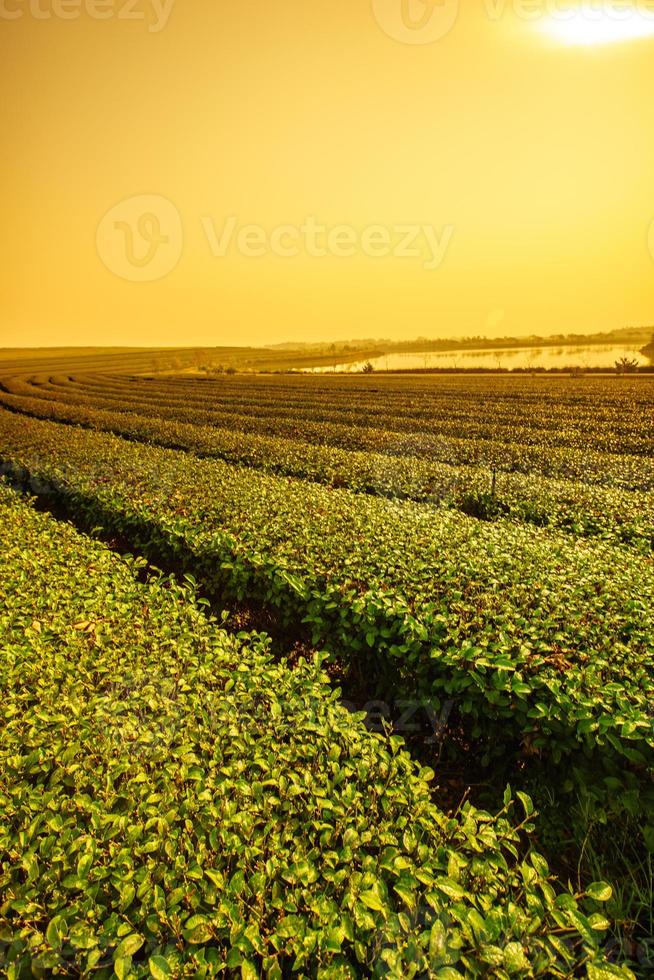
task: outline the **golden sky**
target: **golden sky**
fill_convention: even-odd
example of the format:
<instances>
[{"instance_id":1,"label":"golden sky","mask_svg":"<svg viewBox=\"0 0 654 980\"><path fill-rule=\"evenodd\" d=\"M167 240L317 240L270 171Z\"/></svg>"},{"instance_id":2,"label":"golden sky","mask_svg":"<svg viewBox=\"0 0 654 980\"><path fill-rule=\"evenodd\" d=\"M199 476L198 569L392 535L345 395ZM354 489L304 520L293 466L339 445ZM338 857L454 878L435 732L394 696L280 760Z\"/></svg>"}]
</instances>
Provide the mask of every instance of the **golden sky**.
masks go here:
<instances>
[{"instance_id":1,"label":"golden sky","mask_svg":"<svg viewBox=\"0 0 654 980\"><path fill-rule=\"evenodd\" d=\"M555 0L428 0L248 0L0 0L2 227L0 263L0 346L90 344L133 345L250 344L376 337L541 334L654 324L654 0L634 1L635 17L620 20L619 5L592 0L570 20L560 16Z\"/></svg>"}]
</instances>

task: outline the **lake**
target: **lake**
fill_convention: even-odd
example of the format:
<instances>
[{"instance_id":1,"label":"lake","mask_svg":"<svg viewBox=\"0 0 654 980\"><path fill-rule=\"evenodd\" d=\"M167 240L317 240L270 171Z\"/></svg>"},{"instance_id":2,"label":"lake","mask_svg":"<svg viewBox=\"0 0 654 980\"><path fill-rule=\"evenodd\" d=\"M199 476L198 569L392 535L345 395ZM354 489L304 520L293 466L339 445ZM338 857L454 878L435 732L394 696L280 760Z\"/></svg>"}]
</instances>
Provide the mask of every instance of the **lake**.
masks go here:
<instances>
[{"instance_id":1,"label":"lake","mask_svg":"<svg viewBox=\"0 0 654 980\"><path fill-rule=\"evenodd\" d=\"M635 346L613 345L582 345L578 346L551 346L539 348L510 348L499 350L475 350L440 352L413 352L391 353L369 359L376 370L408 370L430 368L459 369L500 369L505 370L546 368L570 369L579 368L601 368L612 369L616 361L623 357L637 360L640 365L652 365L652 360L639 352L639 348ZM360 372L367 361L363 360L347 364L309 369L316 374L334 371Z\"/></svg>"}]
</instances>

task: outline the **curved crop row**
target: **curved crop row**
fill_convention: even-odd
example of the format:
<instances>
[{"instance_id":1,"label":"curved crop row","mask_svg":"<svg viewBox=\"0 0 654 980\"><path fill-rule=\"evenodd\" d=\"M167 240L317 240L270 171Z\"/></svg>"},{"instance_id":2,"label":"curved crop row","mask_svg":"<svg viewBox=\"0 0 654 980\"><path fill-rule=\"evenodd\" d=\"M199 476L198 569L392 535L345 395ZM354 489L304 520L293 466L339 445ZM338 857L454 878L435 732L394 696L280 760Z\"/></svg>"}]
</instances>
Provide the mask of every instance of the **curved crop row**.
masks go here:
<instances>
[{"instance_id":1,"label":"curved crop row","mask_svg":"<svg viewBox=\"0 0 654 980\"><path fill-rule=\"evenodd\" d=\"M569 481L558 481L515 473L502 473L493 477L488 469L473 467L455 467L415 457L390 457L380 453L350 451L270 436L234 432L224 429L95 408L0 392L0 405L34 417L80 425L171 448L186 450L200 456L214 457L271 473L283 474L376 495L426 501L459 510L487 520L509 517L522 522L553 527L574 534L631 544L647 552L654 548L654 500L649 493L589 486Z\"/></svg>"},{"instance_id":2,"label":"curved crop row","mask_svg":"<svg viewBox=\"0 0 654 980\"><path fill-rule=\"evenodd\" d=\"M650 490L654 485L654 460L646 457L600 452L595 450L526 445L514 442L469 438L462 434L447 437L436 433L393 430L393 416L388 417L387 427L369 427L353 424L314 422L299 415L285 418L278 415L242 414L235 410L217 410L190 406L184 403L170 406L164 398L140 398L132 391L129 396L92 394L66 395L66 402L128 414L133 412L186 423L216 426L238 432L287 438L304 443L330 446L350 451L374 452L393 457L415 456L452 466L470 466L495 467L507 471L627 489ZM55 391L5 379L4 384L13 394L21 396L38 391L38 397L57 402L62 401L63 391Z\"/></svg>"},{"instance_id":3,"label":"curved crop row","mask_svg":"<svg viewBox=\"0 0 654 980\"><path fill-rule=\"evenodd\" d=\"M592 385L593 400L578 397L576 387L541 379L526 386L513 379L511 388L498 390L496 385L470 378L449 386L442 378L432 379L427 388L404 380L390 384L388 378L363 383L351 378L346 389L331 379L285 379L253 378L212 380L181 378L151 379L54 376L38 387L65 395L79 393L153 400L205 410L209 407L254 414L303 417L313 421L334 421L359 426L377 426L410 430L525 443L562 445L621 453L651 454L654 448L650 423L654 402L654 386L645 382L625 389L617 379L604 379Z\"/></svg>"},{"instance_id":4,"label":"curved crop row","mask_svg":"<svg viewBox=\"0 0 654 980\"><path fill-rule=\"evenodd\" d=\"M448 819L430 802L428 781L433 774L415 767L394 740L373 735L336 700L318 666L273 664L258 636L230 637L200 611L189 591L161 578L139 584L132 565L27 506L0 485L0 547L3 555L0 680L0 964L6 977L70 974L103 977L215 976L237 971L246 978L295 974L325 977L458 977L567 976L583 967L589 978L632 976L629 970L605 963L597 945L609 922L598 912L584 916L575 896L557 890L542 856L523 849L532 803L522 795L526 819L516 828L503 812L495 818L466 804L458 818ZM599 882L588 891L590 903L608 898L611 889Z\"/></svg>"},{"instance_id":5,"label":"curved crop row","mask_svg":"<svg viewBox=\"0 0 654 980\"><path fill-rule=\"evenodd\" d=\"M277 609L283 622L304 622L314 638L368 682L454 699L461 715L469 719L475 738L499 728L498 751L510 736L527 740L531 749L556 760L564 754L601 751L607 761L615 755L648 778L654 759L654 722L651 711L654 688L654 570L649 561L608 545L578 541L503 521L490 524L409 502L396 503L248 471L211 460L190 459L184 453L127 443L116 437L5 414L0 416L0 448L15 477L33 475L36 489L54 492L90 524L101 524L147 550L154 550L199 576L208 588Z\"/></svg>"}]
</instances>

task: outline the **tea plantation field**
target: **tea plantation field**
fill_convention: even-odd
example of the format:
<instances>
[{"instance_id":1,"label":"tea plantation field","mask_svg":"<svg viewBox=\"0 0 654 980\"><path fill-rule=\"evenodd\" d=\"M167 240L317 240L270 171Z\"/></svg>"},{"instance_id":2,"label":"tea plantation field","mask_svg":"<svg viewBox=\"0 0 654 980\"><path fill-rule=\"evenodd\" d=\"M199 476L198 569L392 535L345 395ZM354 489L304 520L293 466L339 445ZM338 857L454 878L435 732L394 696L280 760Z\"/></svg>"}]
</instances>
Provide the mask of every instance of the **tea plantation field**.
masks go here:
<instances>
[{"instance_id":1,"label":"tea plantation field","mask_svg":"<svg viewBox=\"0 0 654 980\"><path fill-rule=\"evenodd\" d=\"M209 379L122 373L71 373L58 362L51 372L6 371L0 378L0 642L0 967L7 975L411 977L649 976L654 968L654 383L646 377L379 376L225 375Z\"/></svg>"}]
</instances>

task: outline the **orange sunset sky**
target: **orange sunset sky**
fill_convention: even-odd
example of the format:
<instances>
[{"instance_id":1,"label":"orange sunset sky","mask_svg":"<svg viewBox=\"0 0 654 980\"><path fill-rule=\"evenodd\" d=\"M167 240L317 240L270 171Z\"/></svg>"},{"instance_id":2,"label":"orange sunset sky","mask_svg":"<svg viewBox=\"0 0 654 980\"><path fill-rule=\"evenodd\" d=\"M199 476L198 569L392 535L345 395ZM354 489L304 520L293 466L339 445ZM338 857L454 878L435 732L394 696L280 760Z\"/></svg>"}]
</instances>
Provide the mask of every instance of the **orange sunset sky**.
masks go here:
<instances>
[{"instance_id":1,"label":"orange sunset sky","mask_svg":"<svg viewBox=\"0 0 654 980\"><path fill-rule=\"evenodd\" d=\"M0 264L0 346L94 344L128 345L254 344L375 337L541 334L592 331L654 322L654 4L634 4L633 17L619 20L609 4L563 22L551 4L441 0L333 0L329 3L300 0L137 0L0 0L0 71L2 75L2 228Z\"/></svg>"}]
</instances>

